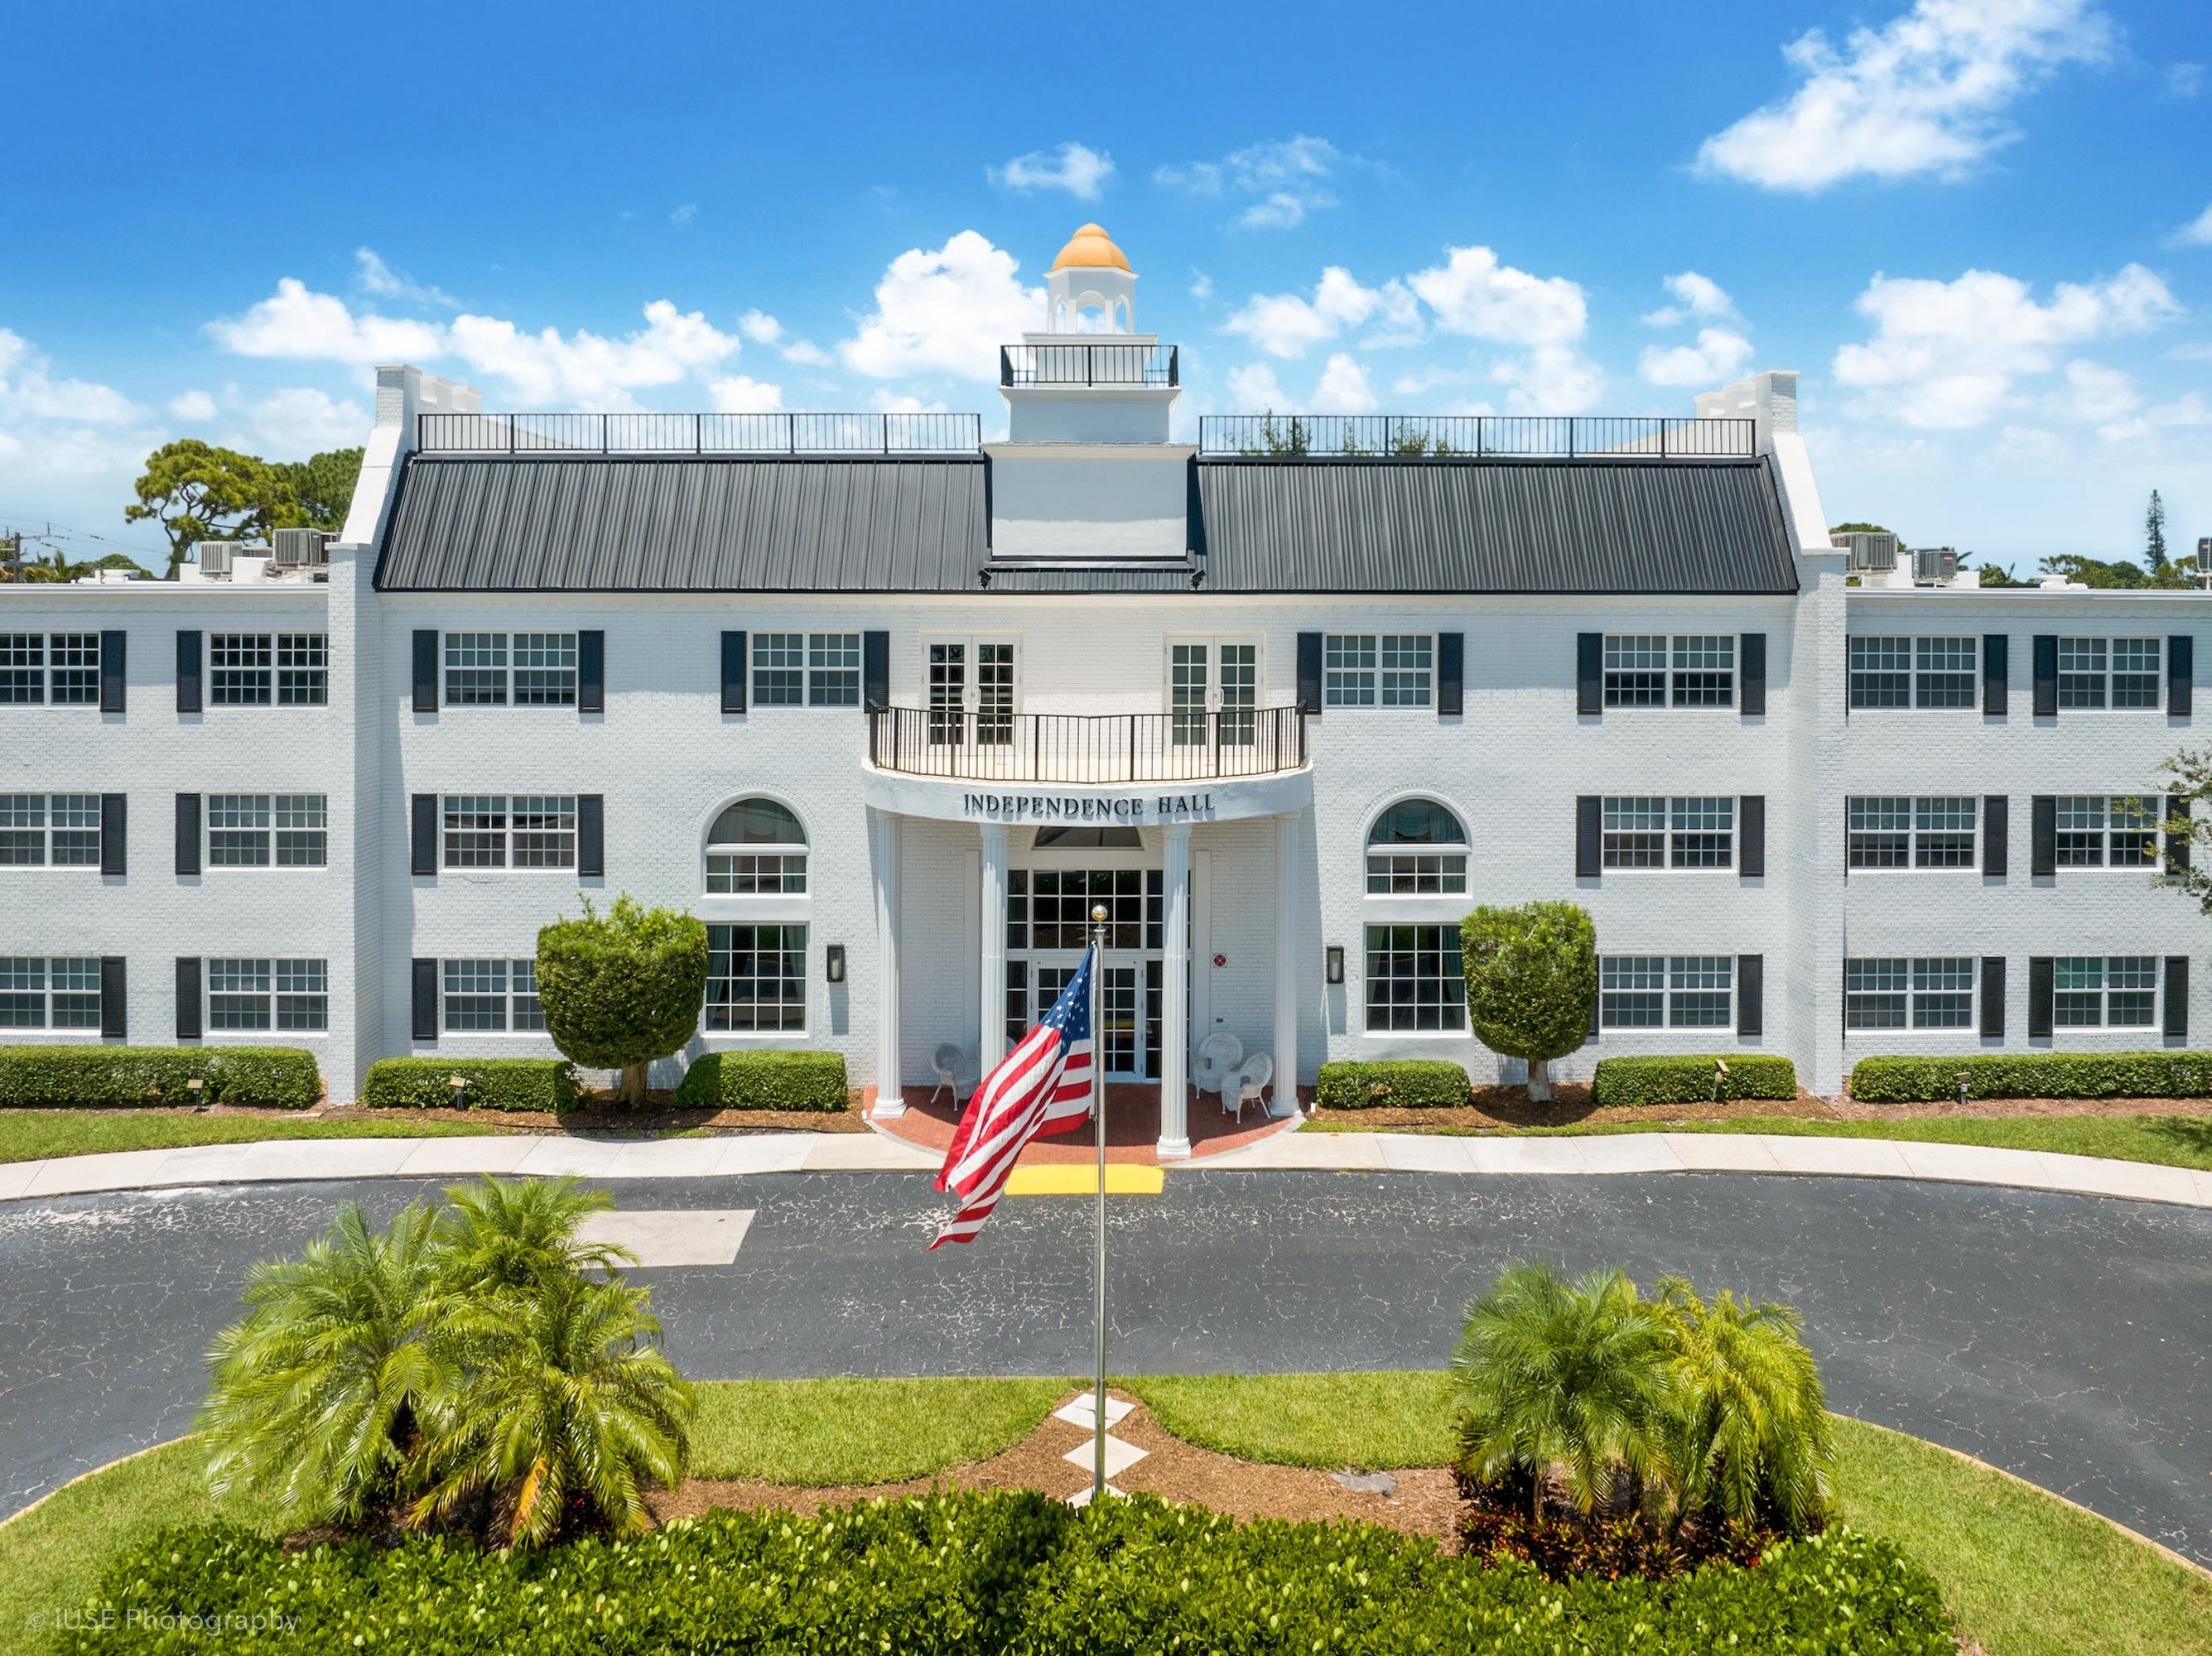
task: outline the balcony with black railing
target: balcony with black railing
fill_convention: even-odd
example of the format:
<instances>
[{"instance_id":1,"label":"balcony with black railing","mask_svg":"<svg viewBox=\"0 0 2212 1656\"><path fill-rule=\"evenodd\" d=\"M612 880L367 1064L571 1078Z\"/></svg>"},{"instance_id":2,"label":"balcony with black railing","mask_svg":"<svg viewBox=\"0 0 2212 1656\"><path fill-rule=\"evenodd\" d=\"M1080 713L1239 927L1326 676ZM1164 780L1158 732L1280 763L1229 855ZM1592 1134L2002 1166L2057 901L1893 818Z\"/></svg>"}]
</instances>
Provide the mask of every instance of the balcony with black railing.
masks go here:
<instances>
[{"instance_id":1,"label":"balcony with black railing","mask_svg":"<svg viewBox=\"0 0 2212 1656\"><path fill-rule=\"evenodd\" d=\"M868 714L870 763L878 770L902 775L963 780L1089 786L1205 781L1262 777L1297 771L1308 764L1304 714L1294 706L1152 713L1087 715L1028 714L1008 711L899 707L872 709Z\"/></svg>"},{"instance_id":2,"label":"balcony with black railing","mask_svg":"<svg viewBox=\"0 0 2212 1656\"><path fill-rule=\"evenodd\" d=\"M1000 386L1006 388L1071 387L1164 388L1179 385L1179 347L1136 342L1109 342L1006 345L1000 349Z\"/></svg>"},{"instance_id":3,"label":"balcony with black railing","mask_svg":"<svg viewBox=\"0 0 2212 1656\"><path fill-rule=\"evenodd\" d=\"M1637 462L1752 458L1757 454L1755 422L1749 418L1644 416L1434 416L1269 414L1205 416L1200 421L1200 452L1212 457L1298 459L1312 457L1474 460L1562 459Z\"/></svg>"}]
</instances>

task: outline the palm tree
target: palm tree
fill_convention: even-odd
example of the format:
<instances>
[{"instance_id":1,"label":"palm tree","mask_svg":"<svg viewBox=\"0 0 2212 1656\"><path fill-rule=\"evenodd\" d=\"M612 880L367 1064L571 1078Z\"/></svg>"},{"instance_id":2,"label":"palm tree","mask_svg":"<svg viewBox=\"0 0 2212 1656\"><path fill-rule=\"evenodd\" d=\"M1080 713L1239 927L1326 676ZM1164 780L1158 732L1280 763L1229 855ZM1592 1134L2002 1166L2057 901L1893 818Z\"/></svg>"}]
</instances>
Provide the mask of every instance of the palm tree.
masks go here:
<instances>
[{"instance_id":1,"label":"palm tree","mask_svg":"<svg viewBox=\"0 0 2212 1656\"><path fill-rule=\"evenodd\" d=\"M523 1291L484 1295L456 1310L446 1326L468 1381L440 1401L424 1459L438 1473L408 1515L417 1526L488 1500L489 1535L504 1546L543 1546L569 1527L572 1506L618 1535L635 1534L648 1522L639 1475L671 1488L684 1477L696 1394L653 1344L661 1329L648 1308L648 1291L565 1273Z\"/></svg>"},{"instance_id":2,"label":"palm tree","mask_svg":"<svg viewBox=\"0 0 2212 1656\"><path fill-rule=\"evenodd\" d=\"M473 1183L447 1188L448 1206L440 1216L438 1239L443 1253L442 1273L451 1292L532 1290L557 1277L594 1268L614 1273L635 1258L615 1244L578 1242L574 1233L586 1216L613 1209L613 1198L605 1191L585 1191L575 1178L502 1181L487 1176Z\"/></svg>"},{"instance_id":3,"label":"palm tree","mask_svg":"<svg viewBox=\"0 0 2212 1656\"><path fill-rule=\"evenodd\" d=\"M212 1440L208 1482L217 1495L243 1487L263 1495L293 1525L340 1523L353 1528L385 1517L403 1498L408 1460L427 1408L449 1382L436 1336L443 1306L438 1293L433 1216L421 1205L410 1205L379 1234L356 1205L347 1204L330 1229L296 1261L258 1263L251 1270L244 1298L249 1314L219 1335L210 1349L213 1385L197 1424Z\"/></svg>"},{"instance_id":4,"label":"palm tree","mask_svg":"<svg viewBox=\"0 0 2212 1656\"><path fill-rule=\"evenodd\" d=\"M1669 1327L1619 1269L1599 1271L1568 1283L1541 1261L1510 1266L1471 1307L1452 1362L1458 1408L1461 1472L1486 1482L1523 1475L1531 1480L1531 1516L1540 1516L1546 1477L1556 1469L1574 1506L1585 1514L1613 1495L1617 1471L1626 1470L1636 1489L1668 1476L1667 1422L1674 1403L1674 1374Z\"/></svg>"}]
</instances>

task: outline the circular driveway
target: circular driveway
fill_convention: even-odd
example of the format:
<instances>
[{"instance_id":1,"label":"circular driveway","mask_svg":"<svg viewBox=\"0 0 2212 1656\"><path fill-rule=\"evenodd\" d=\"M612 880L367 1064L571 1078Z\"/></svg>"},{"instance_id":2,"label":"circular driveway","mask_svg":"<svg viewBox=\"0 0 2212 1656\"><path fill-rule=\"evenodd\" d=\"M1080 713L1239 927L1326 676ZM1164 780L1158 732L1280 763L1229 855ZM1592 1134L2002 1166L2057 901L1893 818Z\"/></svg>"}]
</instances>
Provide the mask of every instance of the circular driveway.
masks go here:
<instances>
[{"instance_id":1,"label":"circular driveway","mask_svg":"<svg viewBox=\"0 0 2212 1656\"><path fill-rule=\"evenodd\" d=\"M1662 1174L1585 1178L1190 1171L1170 1176L1161 1197L1109 1197L1114 1367L1125 1373L1442 1367L1464 1305L1506 1262L1536 1254L1577 1270L1617 1261L1644 1282L1668 1271L1798 1306L1836 1409L1973 1453L2212 1563L2212 1212L2105 1198L1881 1180ZM647 1270L672 1357L695 1377L1083 1373L1090 1362L1090 1200L1010 1198L975 1246L922 1253L944 1210L923 1175L811 1174L705 1180L605 1181L623 1209L745 1208L756 1215L732 1265ZM86 1468L187 1430L204 1380L201 1352L228 1319L251 1260L295 1250L350 1198L381 1217L439 1181L382 1180L158 1192L0 1203L0 1511L11 1510Z\"/></svg>"}]
</instances>

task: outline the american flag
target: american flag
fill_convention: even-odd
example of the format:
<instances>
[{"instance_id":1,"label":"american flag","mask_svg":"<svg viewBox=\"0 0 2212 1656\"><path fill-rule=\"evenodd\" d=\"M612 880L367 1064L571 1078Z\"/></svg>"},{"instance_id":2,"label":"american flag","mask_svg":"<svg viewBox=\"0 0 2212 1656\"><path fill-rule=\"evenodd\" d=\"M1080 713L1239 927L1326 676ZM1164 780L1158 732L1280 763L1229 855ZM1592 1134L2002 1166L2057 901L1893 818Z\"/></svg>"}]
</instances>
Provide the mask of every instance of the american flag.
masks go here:
<instances>
[{"instance_id":1,"label":"american flag","mask_svg":"<svg viewBox=\"0 0 2212 1656\"><path fill-rule=\"evenodd\" d=\"M1089 1118L1094 1077L1091 1002L1095 949L1087 949L1079 966L1048 1013L977 1087L958 1125L934 1188L956 1193L962 1204L929 1247L971 1241L995 1207L1020 1151L1035 1137L1068 1132Z\"/></svg>"}]
</instances>

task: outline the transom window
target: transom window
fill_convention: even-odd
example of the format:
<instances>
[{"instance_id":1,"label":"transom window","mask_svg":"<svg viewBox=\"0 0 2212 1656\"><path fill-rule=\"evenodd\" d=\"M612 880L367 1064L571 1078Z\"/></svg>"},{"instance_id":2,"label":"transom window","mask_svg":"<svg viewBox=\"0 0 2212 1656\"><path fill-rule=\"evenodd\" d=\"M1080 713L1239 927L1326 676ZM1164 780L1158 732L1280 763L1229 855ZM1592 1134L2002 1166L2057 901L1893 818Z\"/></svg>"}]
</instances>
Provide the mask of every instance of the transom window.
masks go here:
<instances>
[{"instance_id":1,"label":"transom window","mask_svg":"<svg viewBox=\"0 0 2212 1656\"><path fill-rule=\"evenodd\" d=\"M0 956L0 1028L98 1029L102 1023L100 961L95 957L45 957Z\"/></svg>"},{"instance_id":2,"label":"transom window","mask_svg":"<svg viewBox=\"0 0 2212 1656\"><path fill-rule=\"evenodd\" d=\"M1427 799L1410 799L1396 803L1379 816L1367 836L1366 889L1369 895L1462 895L1467 891L1468 852L1466 834L1457 816L1440 803Z\"/></svg>"},{"instance_id":3,"label":"transom window","mask_svg":"<svg viewBox=\"0 0 2212 1656\"><path fill-rule=\"evenodd\" d=\"M1845 961L1845 1022L1852 1029L1961 1028L1972 1027L1976 963L1971 957L1869 957Z\"/></svg>"},{"instance_id":4,"label":"transom window","mask_svg":"<svg viewBox=\"0 0 2212 1656\"><path fill-rule=\"evenodd\" d=\"M449 1032L526 1033L542 1031L547 1027L536 991L534 959L503 959L443 960L441 1008L443 1028Z\"/></svg>"},{"instance_id":5,"label":"transom window","mask_svg":"<svg viewBox=\"0 0 2212 1656\"><path fill-rule=\"evenodd\" d=\"M1159 949L1164 944L1164 875L1161 870L1013 870L1007 872L1007 944L1010 950L1080 949L1088 945L1091 908L1102 905L1109 909L1107 947L1120 949Z\"/></svg>"},{"instance_id":6,"label":"transom window","mask_svg":"<svg viewBox=\"0 0 2212 1656\"><path fill-rule=\"evenodd\" d=\"M0 866L96 866L100 861L100 796L94 794L0 794Z\"/></svg>"},{"instance_id":7,"label":"transom window","mask_svg":"<svg viewBox=\"0 0 2212 1656\"><path fill-rule=\"evenodd\" d=\"M750 798L734 803L720 814L709 830L707 854L707 891L711 895L800 895L806 891L807 844L804 829L794 814L781 804L764 798Z\"/></svg>"},{"instance_id":8,"label":"transom window","mask_svg":"<svg viewBox=\"0 0 2212 1656\"><path fill-rule=\"evenodd\" d=\"M862 634L856 632L816 633L769 632L753 635L753 701L757 706L858 707L860 701Z\"/></svg>"},{"instance_id":9,"label":"transom window","mask_svg":"<svg viewBox=\"0 0 2212 1656\"><path fill-rule=\"evenodd\" d=\"M215 632L209 636L210 701L216 706L326 705L328 699L326 633L243 634Z\"/></svg>"},{"instance_id":10,"label":"transom window","mask_svg":"<svg viewBox=\"0 0 2212 1656\"><path fill-rule=\"evenodd\" d=\"M2057 699L2060 708L2156 708L2160 705L2160 675L2161 641L2158 639L2061 638L2057 639Z\"/></svg>"},{"instance_id":11,"label":"transom window","mask_svg":"<svg viewBox=\"0 0 2212 1656\"><path fill-rule=\"evenodd\" d=\"M96 705L99 699L100 638L99 633L0 633L0 704Z\"/></svg>"},{"instance_id":12,"label":"transom window","mask_svg":"<svg viewBox=\"0 0 2212 1656\"><path fill-rule=\"evenodd\" d=\"M1728 707L1734 703L1736 640L1733 635L1607 634L1603 643L1604 703L1608 707Z\"/></svg>"},{"instance_id":13,"label":"transom window","mask_svg":"<svg viewBox=\"0 0 2212 1656\"><path fill-rule=\"evenodd\" d=\"M1972 797L1852 797L1847 805L1848 865L1852 868L1968 868L1974 867L1977 801Z\"/></svg>"},{"instance_id":14,"label":"transom window","mask_svg":"<svg viewBox=\"0 0 2212 1656\"><path fill-rule=\"evenodd\" d=\"M1430 634L1328 634L1324 640L1323 679L1324 706L1341 707L1425 707L1432 703L1434 639Z\"/></svg>"},{"instance_id":15,"label":"transom window","mask_svg":"<svg viewBox=\"0 0 2212 1656\"><path fill-rule=\"evenodd\" d=\"M1975 706L1978 640L1972 637L1853 636L1849 641L1850 705L1855 708L1970 708Z\"/></svg>"},{"instance_id":16,"label":"transom window","mask_svg":"<svg viewBox=\"0 0 2212 1656\"><path fill-rule=\"evenodd\" d=\"M2153 1024L2156 992L2156 961L2154 956L2057 957L2054 962L2054 1023L2063 1028L2141 1027Z\"/></svg>"},{"instance_id":17,"label":"transom window","mask_svg":"<svg viewBox=\"0 0 2212 1656\"><path fill-rule=\"evenodd\" d=\"M307 794L210 794L207 799L208 862L216 866L323 866L328 863L327 796Z\"/></svg>"},{"instance_id":18,"label":"transom window","mask_svg":"<svg viewBox=\"0 0 2212 1656\"><path fill-rule=\"evenodd\" d=\"M1462 941L1457 925L1370 925L1366 927L1366 1029L1370 1032L1404 1031L1458 1032L1467 1027Z\"/></svg>"},{"instance_id":19,"label":"transom window","mask_svg":"<svg viewBox=\"0 0 2212 1656\"><path fill-rule=\"evenodd\" d=\"M443 861L446 867L574 868L576 862L576 803L574 796L446 796L443 799Z\"/></svg>"},{"instance_id":20,"label":"transom window","mask_svg":"<svg viewBox=\"0 0 2212 1656\"><path fill-rule=\"evenodd\" d=\"M750 1033L804 1030L805 1023L805 989L807 926L804 925L709 925L710 958L703 1015L708 1032Z\"/></svg>"},{"instance_id":21,"label":"transom window","mask_svg":"<svg viewBox=\"0 0 2212 1656\"><path fill-rule=\"evenodd\" d=\"M1606 798L1602 804L1601 865L1609 868L1725 868L1732 865L1735 802L1732 797L1679 797L1629 796Z\"/></svg>"},{"instance_id":22,"label":"transom window","mask_svg":"<svg viewBox=\"0 0 2212 1656\"><path fill-rule=\"evenodd\" d=\"M577 638L574 633L448 632L443 634L445 702L452 705L574 706L577 696Z\"/></svg>"},{"instance_id":23,"label":"transom window","mask_svg":"<svg viewBox=\"0 0 2212 1656\"><path fill-rule=\"evenodd\" d=\"M1731 956L1607 956L1600 957L1599 1014L1601 1028L1726 1028L1730 1024L1734 961Z\"/></svg>"},{"instance_id":24,"label":"transom window","mask_svg":"<svg viewBox=\"0 0 2212 1656\"><path fill-rule=\"evenodd\" d=\"M261 1030L321 1031L328 1028L328 963L321 959L211 958L206 961L207 1022L211 1029L253 1031Z\"/></svg>"},{"instance_id":25,"label":"transom window","mask_svg":"<svg viewBox=\"0 0 2212 1656\"><path fill-rule=\"evenodd\" d=\"M2060 796L2056 802L2056 863L2062 867L2149 868L2158 864L2156 828L2160 820L2160 800L2154 796Z\"/></svg>"}]
</instances>

